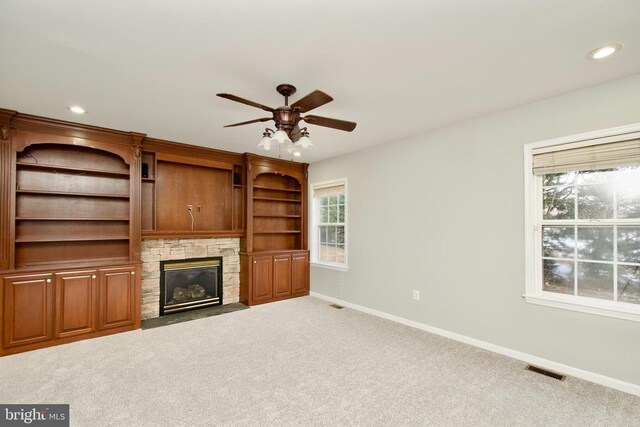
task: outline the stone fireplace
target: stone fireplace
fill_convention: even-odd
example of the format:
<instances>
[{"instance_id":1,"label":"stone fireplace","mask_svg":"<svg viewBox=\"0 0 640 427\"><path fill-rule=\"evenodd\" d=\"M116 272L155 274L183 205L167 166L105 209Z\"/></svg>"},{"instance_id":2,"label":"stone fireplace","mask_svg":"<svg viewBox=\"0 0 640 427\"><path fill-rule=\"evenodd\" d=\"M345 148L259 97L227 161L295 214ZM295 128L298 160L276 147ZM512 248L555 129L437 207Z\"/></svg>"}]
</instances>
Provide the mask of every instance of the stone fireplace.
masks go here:
<instances>
[{"instance_id":1,"label":"stone fireplace","mask_svg":"<svg viewBox=\"0 0 640 427\"><path fill-rule=\"evenodd\" d=\"M193 238L181 239L145 239L142 243L142 320L159 317L160 313L161 275L161 262L221 257L222 261L222 304L234 303L239 301L239 238ZM197 299L203 291L195 287L188 291L188 286L183 292L192 296ZM182 298L182 294L178 290L178 297Z\"/></svg>"}]
</instances>

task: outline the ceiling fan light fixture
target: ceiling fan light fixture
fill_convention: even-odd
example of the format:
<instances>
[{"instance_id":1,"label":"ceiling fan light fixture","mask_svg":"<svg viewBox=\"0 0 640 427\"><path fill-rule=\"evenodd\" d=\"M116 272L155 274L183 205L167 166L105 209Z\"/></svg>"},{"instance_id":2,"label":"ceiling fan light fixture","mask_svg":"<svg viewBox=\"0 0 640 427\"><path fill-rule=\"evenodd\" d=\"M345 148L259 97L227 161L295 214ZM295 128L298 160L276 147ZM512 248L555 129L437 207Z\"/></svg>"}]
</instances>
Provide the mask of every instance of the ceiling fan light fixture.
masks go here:
<instances>
[{"instance_id":1,"label":"ceiling fan light fixture","mask_svg":"<svg viewBox=\"0 0 640 427\"><path fill-rule=\"evenodd\" d=\"M314 147L314 145L312 141L307 132L303 132L302 137L298 140L297 145L298 145L304 149L308 149Z\"/></svg>"},{"instance_id":2,"label":"ceiling fan light fixture","mask_svg":"<svg viewBox=\"0 0 640 427\"><path fill-rule=\"evenodd\" d=\"M292 141L291 140L285 131L281 129L278 129L274 134L272 139L278 143L281 144L286 142L287 143L291 143Z\"/></svg>"},{"instance_id":3,"label":"ceiling fan light fixture","mask_svg":"<svg viewBox=\"0 0 640 427\"><path fill-rule=\"evenodd\" d=\"M266 128L264 133L263 131L263 136L258 145L257 148L261 148L267 151L271 150L272 138L272 131L268 128Z\"/></svg>"}]
</instances>

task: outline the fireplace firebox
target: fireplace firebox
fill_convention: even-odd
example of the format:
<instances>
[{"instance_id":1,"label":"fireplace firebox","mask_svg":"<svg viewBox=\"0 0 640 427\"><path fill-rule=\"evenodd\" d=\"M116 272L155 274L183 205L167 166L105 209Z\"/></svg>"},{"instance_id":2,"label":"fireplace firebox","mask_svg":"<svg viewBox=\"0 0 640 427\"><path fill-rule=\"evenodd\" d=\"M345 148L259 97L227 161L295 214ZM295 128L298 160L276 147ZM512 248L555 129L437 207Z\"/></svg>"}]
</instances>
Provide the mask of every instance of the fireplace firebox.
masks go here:
<instances>
[{"instance_id":1,"label":"fireplace firebox","mask_svg":"<svg viewBox=\"0 0 640 427\"><path fill-rule=\"evenodd\" d=\"M160 281L160 316L208 306L222 305L222 257L211 257L209 258L196 258L184 260L160 261L160 268L161 274Z\"/></svg>"}]
</instances>

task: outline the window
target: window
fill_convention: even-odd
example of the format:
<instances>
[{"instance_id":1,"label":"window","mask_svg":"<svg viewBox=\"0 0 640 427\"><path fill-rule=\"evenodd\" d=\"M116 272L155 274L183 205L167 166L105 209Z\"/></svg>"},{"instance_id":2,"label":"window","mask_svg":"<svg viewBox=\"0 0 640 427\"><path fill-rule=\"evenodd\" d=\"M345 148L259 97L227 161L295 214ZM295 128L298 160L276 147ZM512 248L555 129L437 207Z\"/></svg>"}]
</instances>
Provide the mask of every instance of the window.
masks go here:
<instances>
[{"instance_id":1,"label":"window","mask_svg":"<svg viewBox=\"0 0 640 427\"><path fill-rule=\"evenodd\" d=\"M613 130L529 145L525 147L527 274L525 297L529 302L640 321L640 139L639 126L632 133L628 128Z\"/></svg>"},{"instance_id":2,"label":"window","mask_svg":"<svg viewBox=\"0 0 640 427\"><path fill-rule=\"evenodd\" d=\"M341 269L346 269L347 265L347 209L346 178L344 179L313 184L311 193L313 197L312 210L311 254L313 263L320 265Z\"/></svg>"}]
</instances>

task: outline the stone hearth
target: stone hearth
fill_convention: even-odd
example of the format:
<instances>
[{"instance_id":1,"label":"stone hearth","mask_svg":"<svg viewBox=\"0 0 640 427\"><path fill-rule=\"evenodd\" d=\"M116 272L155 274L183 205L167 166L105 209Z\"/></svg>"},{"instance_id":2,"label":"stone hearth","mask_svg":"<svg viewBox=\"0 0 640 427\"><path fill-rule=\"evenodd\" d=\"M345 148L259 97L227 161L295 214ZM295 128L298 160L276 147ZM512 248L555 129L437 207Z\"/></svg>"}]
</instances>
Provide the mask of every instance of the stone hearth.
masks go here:
<instances>
[{"instance_id":1,"label":"stone hearth","mask_svg":"<svg viewBox=\"0 0 640 427\"><path fill-rule=\"evenodd\" d=\"M239 302L239 238L181 238L179 239L146 239L142 241L142 308L141 315L143 320L159 317L160 281L160 261L219 256L223 256L223 305Z\"/></svg>"}]
</instances>

